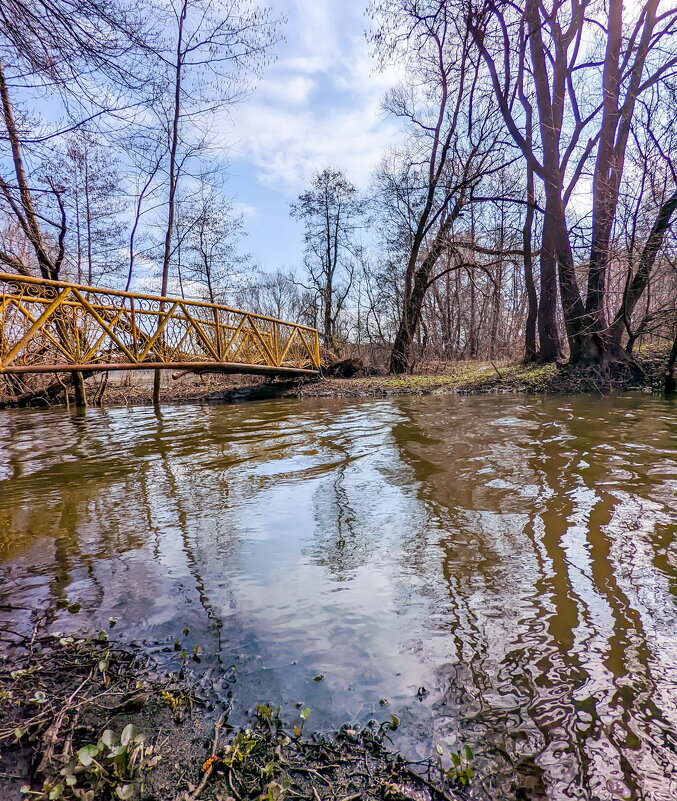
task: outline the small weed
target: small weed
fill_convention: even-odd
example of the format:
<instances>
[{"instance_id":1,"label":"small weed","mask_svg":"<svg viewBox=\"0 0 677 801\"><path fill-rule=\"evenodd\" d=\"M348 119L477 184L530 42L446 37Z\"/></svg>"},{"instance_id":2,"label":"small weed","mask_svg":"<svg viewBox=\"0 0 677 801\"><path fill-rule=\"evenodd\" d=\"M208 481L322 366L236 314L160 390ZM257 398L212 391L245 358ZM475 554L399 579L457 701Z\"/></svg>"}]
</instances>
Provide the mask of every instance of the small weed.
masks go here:
<instances>
[{"instance_id":1,"label":"small weed","mask_svg":"<svg viewBox=\"0 0 677 801\"><path fill-rule=\"evenodd\" d=\"M473 753L469 746L464 745L459 752L448 751L448 757L451 763L450 767L445 769L440 763L440 772L445 779L451 784L455 784L463 786L469 785L474 775L473 761L474 757ZM444 755L444 750L439 744L435 747L441 760Z\"/></svg>"},{"instance_id":2,"label":"small weed","mask_svg":"<svg viewBox=\"0 0 677 801\"><path fill-rule=\"evenodd\" d=\"M22 794L46 801L56 801L60 799L74 799L78 801L97 801L102 798L112 797L121 801L127 801L138 797L140 781L143 773L156 765L160 757L154 754L153 746L146 743L146 736L132 724L127 724L119 736L110 729L106 729L97 742L84 745L73 755L59 772L58 776L45 779L41 791L33 791L27 785L22 788Z\"/></svg>"}]
</instances>

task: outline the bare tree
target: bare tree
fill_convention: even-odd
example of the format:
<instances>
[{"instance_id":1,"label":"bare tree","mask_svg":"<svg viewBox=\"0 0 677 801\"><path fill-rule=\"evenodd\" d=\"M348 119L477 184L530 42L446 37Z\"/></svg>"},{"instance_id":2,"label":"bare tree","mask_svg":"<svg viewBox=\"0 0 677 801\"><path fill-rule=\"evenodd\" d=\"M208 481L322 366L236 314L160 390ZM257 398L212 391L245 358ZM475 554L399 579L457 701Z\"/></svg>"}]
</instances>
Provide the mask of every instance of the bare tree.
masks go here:
<instances>
[{"instance_id":1,"label":"bare tree","mask_svg":"<svg viewBox=\"0 0 677 801\"><path fill-rule=\"evenodd\" d=\"M198 140L202 137L216 110L242 99L248 79L265 62L270 47L275 40L275 25L268 10L251 6L243 0L237 0L226 7L217 6L207 0L167 0L167 27L171 32L171 42L155 51L166 72L165 98L162 105L161 128L166 133L168 162L166 171L167 211L161 265L161 295L167 294L173 248L177 193L180 179L196 149L202 148L190 139L198 132ZM155 373L153 401L160 403L160 370Z\"/></svg>"},{"instance_id":2,"label":"bare tree","mask_svg":"<svg viewBox=\"0 0 677 801\"><path fill-rule=\"evenodd\" d=\"M185 265L185 278L203 288L210 303L224 303L233 296L237 285L245 281L245 274L248 269L248 257L239 248L244 231L242 217L234 212L231 202L211 187L202 184L198 195L191 203L186 212L186 236L184 241Z\"/></svg>"},{"instance_id":3,"label":"bare tree","mask_svg":"<svg viewBox=\"0 0 677 801\"><path fill-rule=\"evenodd\" d=\"M123 190L121 177L115 164L110 158L110 149L102 144L98 138L81 128L66 137L65 147L57 147L52 158L45 161L41 168L45 181L51 179L60 185L68 223L65 245L65 270L80 283L99 284L106 277L116 276L123 267L123 237L125 225L122 218L123 206Z\"/></svg>"},{"instance_id":4,"label":"bare tree","mask_svg":"<svg viewBox=\"0 0 677 801\"><path fill-rule=\"evenodd\" d=\"M658 0L647 0L632 10L624 10L622 0L611 0L608 4L591 0L569 0L551 7L542 0L527 0L522 4L485 0L468 8L468 24L492 79L494 91L509 132L542 184L546 199L540 272L556 266L571 361L606 365L611 358L623 357L610 334L607 309L609 269L614 227L631 128L639 99L650 89L674 75L677 62L674 46L677 12L673 6L660 10ZM581 245L575 241L570 222L574 212L572 199L591 175L592 207L586 239L585 294L580 289L576 258ZM528 79L533 89L539 136L531 141L525 135L520 106L515 102L518 85ZM550 341L547 356L557 355Z\"/></svg>"},{"instance_id":5,"label":"bare tree","mask_svg":"<svg viewBox=\"0 0 677 801\"><path fill-rule=\"evenodd\" d=\"M399 238L406 248L400 319L390 358L390 372L399 373L409 369L412 345L419 324L426 294L435 278L435 264L451 246L453 227L474 196L482 178L497 171L503 162L496 113L489 96L481 90L477 65L472 58L472 40L457 6L444 0L384 0L374 4L373 10L380 24L373 36L378 55L384 60L399 59L405 64L409 82L390 93L385 104L390 112L406 121L410 135L408 146L396 154L394 168L381 173L381 196L392 194L386 204L404 228Z\"/></svg>"},{"instance_id":6,"label":"bare tree","mask_svg":"<svg viewBox=\"0 0 677 801\"><path fill-rule=\"evenodd\" d=\"M306 251L305 265L311 290L316 293L319 300L321 337L325 346L334 350L337 346L337 325L353 282L356 256L359 250L356 234L363 224L364 202L359 196L356 189L339 170L326 169L313 175L310 188L299 196L298 201L291 206L291 215L304 223Z\"/></svg>"}]
</instances>

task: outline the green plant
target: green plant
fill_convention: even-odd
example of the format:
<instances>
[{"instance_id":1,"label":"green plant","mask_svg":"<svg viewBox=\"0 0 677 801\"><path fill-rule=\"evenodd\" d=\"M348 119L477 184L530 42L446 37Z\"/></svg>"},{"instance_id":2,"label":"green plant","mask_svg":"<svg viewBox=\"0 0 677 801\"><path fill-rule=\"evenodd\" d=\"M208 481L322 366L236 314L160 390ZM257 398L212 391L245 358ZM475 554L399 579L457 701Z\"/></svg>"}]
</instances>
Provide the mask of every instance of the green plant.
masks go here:
<instances>
[{"instance_id":1,"label":"green plant","mask_svg":"<svg viewBox=\"0 0 677 801\"><path fill-rule=\"evenodd\" d=\"M97 742L83 745L60 771L57 777L51 777L43 783L42 791L33 791L27 786L22 788L22 793L47 801L56 801L60 799L75 799L79 801L98 801L105 798L112 798L121 801L130 801L138 796L139 782L142 772L155 766L159 760L159 756L155 755L153 746L146 743L146 736L132 724L128 724L119 736L110 729L105 730Z\"/></svg>"},{"instance_id":2,"label":"green plant","mask_svg":"<svg viewBox=\"0 0 677 801\"><path fill-rule=\"evenodd\" d=\"M445 769L440 763L440 771L444 778L452 784L458 784L464 786L469 785L474 775L474 770L473 765L474 755L469 746L465 745L457 752L449 751L447 755L452 765ZM441 759L444 755L444 749L438 744L436 748L438 754Z\"/></svg>"},{"instance_id":3,"label":"green plant","mask_svg":"<svg viewBox=\"0 0 677 801\"><path fill-rule=\"evenodd\" d=\"M305 722L311 714L311 709L306 707L300 710L299 716L301 720L301 724L299 726L298 724L294 726L293 731L295 737L300 737L302 733Z\"/></svg>"},{"instance_id":4,"label":"green plant","mask_svg":"<svg viewBox=\"0 0 677 801\"><path fill-rule=\"evenodd\" d=\"M239 730L231 744L225 746L223 753L219 761L226 767L230 768L245 761L252 751L256 746L260 739L256 734L249 729Z\"/></svg>"}]
</instances>

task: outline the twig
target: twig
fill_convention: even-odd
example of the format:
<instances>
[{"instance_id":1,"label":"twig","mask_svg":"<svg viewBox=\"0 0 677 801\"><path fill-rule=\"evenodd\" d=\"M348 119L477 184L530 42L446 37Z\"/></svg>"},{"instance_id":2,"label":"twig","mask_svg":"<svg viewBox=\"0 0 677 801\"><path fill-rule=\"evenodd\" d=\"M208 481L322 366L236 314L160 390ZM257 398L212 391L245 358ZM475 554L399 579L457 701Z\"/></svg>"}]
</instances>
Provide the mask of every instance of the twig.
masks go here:
<instances>
[{"instance_id":1,"label":"twig","mask_svg":"<svg viewBox=\"0 0 677 801\"><path fill-rule=\"evenodd\" d=\"M195 801L204 789L213 771L213 767L215 763L216 753L218 749L218 742L220 730L225 720L225 713L220 716L215 725L215 730L212 748L208 766L204 772L202 780L191 795L185 797L190 801Z\"/></svg>"},{"instance_id":2,"label":"twig","mask_svg":"<svg viewBox=\"0 0 677 801\"><path fill-rule=\"evenodd\" d=\"M320 780L328 786L331 786L331 782L321 775L317 770L309 768L304 768L293 766L289 766L289 772L297 772L304 773L316 776Z\"/></svg>"},{"instance_id":3,"label":"twig","mask_svg":"<svg viewBox=\"0 0 677 801\"><path fill-rule=\"evenodd\" d=\"M63 721L71 706L73 700L92 677L92 671L88 675L73 692L65 702L52 724L46 731L43 740L45 744L45 749L42 758L38 767L38 773L43 773L51 761L54 749L58 741L58 737Z\"/></svg>"},{"instance_id":4,"label":"twig","mask_svg":"<svg viewBox=\"0 0 677 801\"><path fill-rule=\"evenodd\" d=\"M422 782L433 794L442 798L446 801L458 801L458 798L455 798L446 793L443 789L439 787L429 780L406 766L402 766L401 770L414 780Z\"/></svg>"}]
</instances>

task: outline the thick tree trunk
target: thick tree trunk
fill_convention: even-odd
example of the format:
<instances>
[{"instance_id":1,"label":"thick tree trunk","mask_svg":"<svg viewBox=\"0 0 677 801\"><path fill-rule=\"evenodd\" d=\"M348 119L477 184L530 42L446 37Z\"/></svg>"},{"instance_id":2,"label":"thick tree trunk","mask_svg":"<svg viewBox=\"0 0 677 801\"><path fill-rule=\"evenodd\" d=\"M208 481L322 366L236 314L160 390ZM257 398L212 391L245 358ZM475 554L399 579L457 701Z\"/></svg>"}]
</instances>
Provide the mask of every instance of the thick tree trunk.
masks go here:
<instances>
[{"instance_id":1,"label":"thick tree trunk","mask_svg":"<svg viewBox=\"0 0 677 801\"><path fill-rule=\"evenodd\" d=\"M527 165L527 197L528 203L522 234L524 254L523 258L525 286L527 298L527 315L525 325L525 361L532 361L536 359L538 352L536 337L537 331L538 309L538 296L533 274L533 254L532 245L534 210L533 204L535 200L534 181L533 169Z\"/></svg>"},{"instance_id":2,"label":"thick tree trunk","mask_svg":"<svg viewBox=\"0 0 677 801\"><path fill-rule=\"evenodd\" d=\"M538 304L537 320L540 346L539 351L539 359L545 362L553 362L561 358L562 350L557 321L557 269L556 250L554 240L554 222L546 204L546 210L543 228L540 261L540 300Z\"/></svg>"},{"instance_id":3,"label":"thick tree trunk","mask_svg":"<svg viewBox=\"0 0 677 801\"><path fill-rule=\"evenodd\" d=\"M24 164L20 136L14 117L13 108L5 78L3 66L0 61L0 99L5 126L10 145L14 170L20 197L20 207L15 201L7 185L2 180L2 188L5 198L35 252L41 273L43 278L58 279L58 271L49 255L32 199ZM26 269L18 269L20 273L29 274Z\"/></svg>"},{"instance_id":4,"label":"thick tree trunk","mask_svg":"<svg viewBox=\"0 0 677 801\"><path fill-rule=\"evenodd\" d=\"M673 394L677 392L677 381L675 377L675 369L677 362L677 329L675 330L675 336L667 364L664 387L666 394Z\"/></svg>"},{"instance_id":5,"label":"thick tree trunk","mask_svg":"<svg viewBox=\"0 0 677 801\"><path fill-rule=\"evenodd\" d=\"M389 373L402 374L410 368L412 345L420 319L425 295L430 284L430 280L436 263L442 253L453 218L457 216L458 211L448 216L441 225L427 254L415 272L410 291L404 293L402 315L391 353L389 367Z\"/></svg>"},{"instance_id":6,"label":"thick tree trunk","mask_svg":"<svg viewBox=\"0 0 677 801\"><path fill-rule=\"evenodd\" d=\"M57 380L40 390L28 392L5 401L0 402L0 409L19 407L19 408L26 407L41 401L50 406L50 401L56 400L61 393L67 392L69 387L73 385L73 379L76 375L80 375L84 381L92 375L92 372L82 373L73 373L66 374L63 380Z\"/></svg>"}]
</instances>

